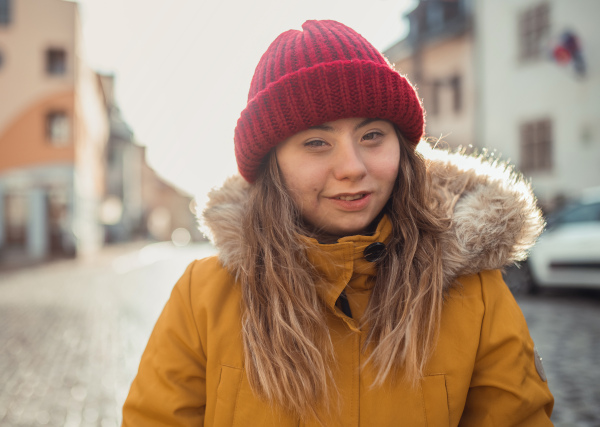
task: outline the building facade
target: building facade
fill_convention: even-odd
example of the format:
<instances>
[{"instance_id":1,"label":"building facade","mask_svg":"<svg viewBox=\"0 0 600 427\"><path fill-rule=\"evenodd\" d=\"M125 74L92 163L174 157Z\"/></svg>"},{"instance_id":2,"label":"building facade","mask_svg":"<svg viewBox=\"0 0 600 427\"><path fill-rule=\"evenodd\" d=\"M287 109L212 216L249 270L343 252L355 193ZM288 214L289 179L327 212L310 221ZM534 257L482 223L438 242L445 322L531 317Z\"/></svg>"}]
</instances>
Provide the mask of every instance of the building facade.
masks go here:
<instances>
[{"instance_id":1,"label":"building facade","mask_svg":"<svg viewBox=\"0 0 600 427\"><path fill-rule=\"evenodd\" d=\"M100 218L105 227L105 242L109 244L143 238L147 238L160 241L171 240L177 244L185 242L202 240L202 236L198 229L191 196L185 194L159 176L146 162L146 148L137 142L131 129L125 121L117 104L114 93L115 79L113 75L102 75L101 79L107 105L110 127L110 134L106 149L106 191L101 210Z\"/></svg>"},{"instance_id":2,"label":"building facade","mask_svg":"<svg viewBox=\"0 0 600 427\"><path fill-rule=\"evenodd\" d=\"M426 112L426 135L433 140L440 139L441 144L453 147L475 145L475 88L473 60L474 42L472 24L472 3L468 0L445 1L439 0L420 1L415 9L405 15L409 23L409 32L407 37L387 49L384 54L399 72L406 75L417 88Z\"/></svg>"},{"instance_id":3,"label":"building facade","mask_svg":"<svg viewBox=\"0 0 600 427\"><path fill-rule=\"evenodd\" d=\"M105 100L99 76L82 62L80 22L76 3L59 0L0 0L0 246L1 262L9 263L13 260L42 260L50 257L92 253L103 244L104 230L98 219L98 211L105 189L105 152L109 128Z\"/></svg>"},{"instance_id":4,"label":"building facade","mask_svg":"<svg viewBox=\"0 0 600 427\"><path fill-rule=\"evenodd\" d=\"M115 81L114 75L102 75L101 79L107 104L107 111L109 118L110 129L106 152L106 192L101 211L101 220L105 227L105 243L111 243L130 240L144 236L146 232L143 219L144 211L142 196L142 172L145 161L145 148L136 143L133 131L125 121L117 104L114 91Z\"/></svg>"},{"instance_id":5,"label":"building facade","mask_svg":"<svg viewBox=\"0 0 600 427\"><path fill-rule=\"evenodd\" d=\"M478 139L499 150L505 158L510 158L526 175L531 176L535 192L544 206L551 210L563 200L579 196L585 188L600 186L600 32L596 20L600 13L600 2L593 0L476 0L475 14L477 46L475 56L478 84L477 131Z\"/></svg>"}]
</instances>

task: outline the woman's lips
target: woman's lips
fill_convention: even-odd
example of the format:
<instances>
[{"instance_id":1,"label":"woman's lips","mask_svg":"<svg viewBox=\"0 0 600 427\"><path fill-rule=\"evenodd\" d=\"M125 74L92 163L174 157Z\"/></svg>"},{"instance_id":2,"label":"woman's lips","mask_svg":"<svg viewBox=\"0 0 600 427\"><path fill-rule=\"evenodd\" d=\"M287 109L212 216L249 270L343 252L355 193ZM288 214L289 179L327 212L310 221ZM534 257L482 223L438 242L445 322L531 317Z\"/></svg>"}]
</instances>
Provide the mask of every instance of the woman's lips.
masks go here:
<instances>
[{"instance_id":1,"label":"woman's lips","mask_svg":"<svg viewBox=\"0 0 600 427\"><path fill-rule=\"evenodd\" d=\"M334 205L343 210L348 211L359 211L365 208L369 204L371 197L371 193L361 192L363 193L358 193L348 194L350 193L339 194L328 198Z\"/></svg>"}]
</instances>

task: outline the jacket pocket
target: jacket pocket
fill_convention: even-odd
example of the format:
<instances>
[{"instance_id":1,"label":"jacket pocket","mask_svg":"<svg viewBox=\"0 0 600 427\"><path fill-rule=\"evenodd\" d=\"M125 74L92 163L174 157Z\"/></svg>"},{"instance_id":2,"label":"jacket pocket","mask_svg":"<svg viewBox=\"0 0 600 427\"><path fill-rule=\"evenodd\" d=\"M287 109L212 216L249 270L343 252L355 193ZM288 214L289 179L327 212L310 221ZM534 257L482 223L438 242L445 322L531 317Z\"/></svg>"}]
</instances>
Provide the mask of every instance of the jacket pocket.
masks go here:
<instances>
[{"instance_id":1,"label":"jacket pocket","mask_svg":"<svg viewBox=\"0 0 600 427\"><path fill-rule=\"evenodd\" d=\"M234 417L237 400L243 373L243 369L222 365L221 368L219 383L217 389L214 425L216 427L229 427L233 426Z\"/></svg>"},{"instance_id":2,"label":"jacket pocket","mask_svg":"<svg viewBox=\"0 0 600 427\"><path fill-rule=\"evenodd\" d=\"M428 427L448 427L450 423L448 404L448 396L446 384L446 379L444 374L436 374L423 377L422 382L422 388L426 419Z\"/></svg>"},{"instance_id":3,"label":"jacket pocket","mask_svg":"<svg viewBox=\"0 0 600 427\"><path fill-rule=\"evenodd\" d=\"M248 426L281 427L298 427L298 421L264 401L258 398L251 389L246 376L246 372L242 369L221 364L219 383L217 387L214 421L213 427L244 427Z\"/></svg>"}]
</instances>

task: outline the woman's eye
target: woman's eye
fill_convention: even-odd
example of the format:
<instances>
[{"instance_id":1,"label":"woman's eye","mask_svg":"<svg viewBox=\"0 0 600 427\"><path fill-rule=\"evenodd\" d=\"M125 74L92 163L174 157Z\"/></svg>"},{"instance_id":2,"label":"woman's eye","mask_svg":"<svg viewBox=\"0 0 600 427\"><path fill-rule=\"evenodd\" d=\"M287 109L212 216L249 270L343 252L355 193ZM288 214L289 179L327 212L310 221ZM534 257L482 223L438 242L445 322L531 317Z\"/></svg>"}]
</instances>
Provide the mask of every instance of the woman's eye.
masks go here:
<instances>
[{"instance_id":1,"label":"woman's eye","mask_svg":"<svg viewBox=\"0 0 600 427\"><path fill-rule=\"evenodd\" d=\"M377 131L372 131L374 132L370 132L364 135L363 138L365 140L373 140L383 135L382 133Z\"/></svg>"},{"instance_id":2,"label":"woman's eye","mask_svg":"<svg viewBox=\"0 0 600 427\"><path fill-rule=\"evenodd\" d=\"M304 143L304 146L309 147L321 147L326 145L326 142L322 140L311 140Z\"/></svg>"}]
</instances>

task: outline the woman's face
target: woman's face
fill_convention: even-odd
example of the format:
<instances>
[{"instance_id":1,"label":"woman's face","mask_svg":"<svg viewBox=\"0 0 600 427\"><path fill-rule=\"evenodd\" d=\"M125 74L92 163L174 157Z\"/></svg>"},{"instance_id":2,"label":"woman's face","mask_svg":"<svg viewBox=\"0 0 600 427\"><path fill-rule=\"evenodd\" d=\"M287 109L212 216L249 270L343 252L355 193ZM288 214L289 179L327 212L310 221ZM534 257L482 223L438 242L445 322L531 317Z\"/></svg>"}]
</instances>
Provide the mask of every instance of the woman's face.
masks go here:
<instances>
[{"instance_id":1,"label":"woman's face","mask_svg":"<svg viewBox=\"0 0 600 427\"><path fill-rule=\"evenodd\" d=\"M392 123L383 120L356 118L349 118L326 123L300 132L285 140L276 147L276 157L285 182L300 210L304 220L316 229L318 234L328 235L335 239L345 236L363 233L384 207L390 196L398 173L400 152L399 141Z\"/></svg>"}]
</instances>

